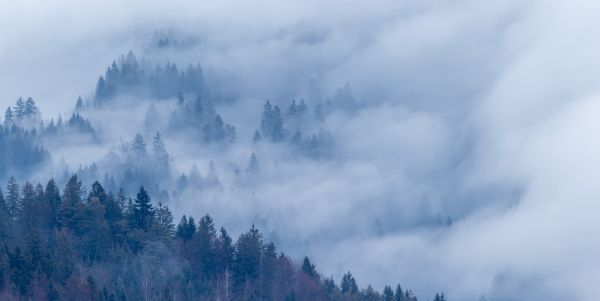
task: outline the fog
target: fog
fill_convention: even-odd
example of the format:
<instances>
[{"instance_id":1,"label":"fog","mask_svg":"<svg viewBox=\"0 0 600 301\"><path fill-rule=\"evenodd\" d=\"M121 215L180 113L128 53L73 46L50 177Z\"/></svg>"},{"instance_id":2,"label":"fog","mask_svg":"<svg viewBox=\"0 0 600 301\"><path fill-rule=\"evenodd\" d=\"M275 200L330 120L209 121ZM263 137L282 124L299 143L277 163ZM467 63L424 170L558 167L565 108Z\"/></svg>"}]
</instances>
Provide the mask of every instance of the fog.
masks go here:
<instances>
[{"instance_id":1,"label":"fog","mask_svg":"<svg viewBox=\"0 0 600 301\"><path fill-rule=\"evenodd\" d=\"M308 254L322 272L338 279L349 268L363 287L370 283L380 290L385 284L399 282L422 298L441 290L452 300L595 300L595 281L600 275L597 259L600 247L594 231L600 224L596 216L600 189L596 182L600 172L600 145L595 139L600 130L595 112L600 111L600 46L595 33L600 5L586 1L505 1L496 3L477 1L308 1L289 3L266 0L253 2L239 1L86 1L60 0L49 2L28 0L0 3L0 107L3 111L19 97L34 97L45 119L70 116L79 95L91 105L98 78L115 59L133 49L138 59L161 64L174 60L182 70L189 64L200 63L213 97L223 98L214 105L224 122L235 125L237 140L229 147L205 145L190 136L163 133L172 168L164 181L169 205L176 214L210 215L237 235L254 222L283 251L297 257ZM101 167L100 177L112 168L101 164L109 152L117 152L139 132L150 146L152 134L144 132L144 118L150 104L156 104L164 130L177 100L133 95L120 95L113 105L95 109L92 105L82 112L98 132L99 142L80 143L72 136L45 145L52 158L31 177L40 181L60 176L68 164L70 172L95 162ZM252 142L266 99L286 110L292 99L305 99L310 111L327 99L334 99L333 108L323 118L301 123L307 136L324 128L334 138L328 154L317 159L295 154L286 144ZM208 162L214 161L221 187L189 189L175 196L172 189L181 173L189 173L195 163L203 178L209 174ZM348 86L356 103L335 103L336 91ZM243 172L253 151L261 168L254 176ZM177 47L155 48L157 36L178 40Z\"/></svg>"}]
</instances>

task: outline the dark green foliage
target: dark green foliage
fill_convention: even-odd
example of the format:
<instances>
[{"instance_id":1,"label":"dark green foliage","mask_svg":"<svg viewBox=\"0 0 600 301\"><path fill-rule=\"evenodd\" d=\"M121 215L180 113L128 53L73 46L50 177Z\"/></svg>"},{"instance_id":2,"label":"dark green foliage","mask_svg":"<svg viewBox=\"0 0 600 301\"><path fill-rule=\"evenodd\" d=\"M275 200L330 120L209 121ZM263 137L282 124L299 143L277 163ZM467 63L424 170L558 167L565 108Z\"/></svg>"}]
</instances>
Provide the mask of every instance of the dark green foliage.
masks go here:
<instances>
[{"instance_id":1,"label":"dark green foliage","mask_svg":"<svg viewBox=\"0 0 600 301\"><path fill-rule=\"evenodd\" d=\"M7 187L6 201L8 212L10 216L15 221L19 216L22 209L20 190L19 186L16 181L15 177L11 177L8 182Z\"/></svg>"},{"instance_id":2,"label":"dark green foliage","mask_svg":"<svg viewBox=\"0 0 600 301\"><path fill-rule=\"evenodd\" d=\"M7 217L0 226L2 241L0 248L0 295L11 300L303 300L410 301L417 300L408 292L404 292L398 287L395 295L387 285L381 295L370 286L360 291L350 271L344 275L339 287L332 278L323 278L307 257L300 263L296 263L278 251L273 243L268 242L254 225L234 242L225 229L216 230L215 223L207 214L196 223L193 217L183 216L175 229L170 209L161 203L154 205L146 190L142 186L133 202L120 191L116 198L98 182L93 183L85 199L84 188L76 175L69 179L62 194L54 181L49 181L45 189L40 185L24 184L22 190L14 179L10 179L6 195L0 191L0 213ZM16 204L14 219L9 217L8 197ZM445 301L444 295L437 294L435 301Z\"/></svg>"},{"instance_id":3,"label":"dark green foliage","mask_svg":"<svg viewBox=\"0 0 600 301\"><path fill-rule=\"evenodd\" d=\"M141 229L145 231L148 231L154 219L154 209L150 201L150 197L146 191L142 186L139 191L135 200L135 204L133 210L133 224L137 229Z\"/></svg>"},{"instance_id":4,"label":"dark green foliage","mask_svg":"<svg viewBox=\"0 0 600 301\"><path fill-rule=\"evenodd\" d=\"M319 276L316 270L316 268L314 264L312 264L308 258L309 257L305 257L301 268L304 273L308 276L315 279L318 279Z\"/></svg>"},{"instance_id":5,"label":"dark green foliage","mask_svg":"<svg viewBox=\"0 0 600 301\"><path fill-rule=\"evenodd\" d=\"M358 292L358 287L356 281L350 271L349 271L343 276L342 280L341 285L340 284L342 294L353 295L357 294Z\"/></svg>"},{"instance_id":6,"label":"dark green foliage","mask_svg":"<svg viewBox=\"0 0 600 301\"><path fill-rule=\"evenodd\" d=\"M385 286L383 292L382 296L383 300L384 301L394 301L394 293L390 286Z\"/></svg>"}]
</instances>

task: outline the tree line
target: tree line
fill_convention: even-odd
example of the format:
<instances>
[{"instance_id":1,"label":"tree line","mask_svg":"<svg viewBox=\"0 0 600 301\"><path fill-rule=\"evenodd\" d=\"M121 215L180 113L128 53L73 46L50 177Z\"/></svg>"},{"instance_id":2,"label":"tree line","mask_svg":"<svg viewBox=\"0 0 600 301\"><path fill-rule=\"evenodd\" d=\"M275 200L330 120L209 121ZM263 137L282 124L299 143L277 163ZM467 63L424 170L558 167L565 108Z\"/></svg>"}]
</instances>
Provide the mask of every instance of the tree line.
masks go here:
<instances>
[{"instance_id":1,"label":"tree line","mask_svg":"<svg viewBox=\"0 0 600 301\"><path fill-rule=\"evenodd\" d=\"M99 182L94 182L88 193L77 176L72 175L61 191L53 179L45 185L26 183L21 185L12 177L4 190L0 190L0 300L285 300L412 301L416 299L410 290L387 286L381 293L368 286L361 290L351 272L347 272L338 284L332 277L324 277L307 257L297 262L278 250L272 242L268 242L254 225L234 240L223 227L218 228L208 214L196 220L193 216L182 216L177 225L169 208L160 202L154 202L142 186L133 199L120 190L114 194L105 190ZM444 295L435 295L435 301L445 300Z\"/></svg>"}]
</instances>

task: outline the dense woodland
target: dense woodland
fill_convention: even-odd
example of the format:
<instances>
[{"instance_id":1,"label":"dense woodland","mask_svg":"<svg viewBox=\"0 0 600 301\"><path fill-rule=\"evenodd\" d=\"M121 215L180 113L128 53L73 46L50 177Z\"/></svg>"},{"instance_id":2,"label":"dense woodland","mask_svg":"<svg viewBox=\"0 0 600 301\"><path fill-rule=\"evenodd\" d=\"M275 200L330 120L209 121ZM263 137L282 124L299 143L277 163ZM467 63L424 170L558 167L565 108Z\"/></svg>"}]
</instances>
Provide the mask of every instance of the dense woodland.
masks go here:
<instances>
[{"instance_id":1,"label":"dense woodland","mask_svg":"<svg viewBox=\"0 0 600 301\"><path fill-rule=\"evenodd\" d=\"M98 80L92 98L78 98L68 115L44 119L33 98L20 98L6 109L0 128L0 181L8 180L6 187L0 190L0 300L348 300L417 301L413 293L397 284L385 287L380 293L365 283L359 284L349 270L338 280L320 274L308 258L290 258L265 239L253 225L235 239L223 228L218 228L209 215L201 217L183 216L175 220L167 205L152 201L150 195L165 202L178 201L184 202L199 191L221 191L235 186L243 188L245 178L258 178L261 173L261 157L254 150L268 151L271 147L286 149L291 156L285 159L328 160L335 149L335 137L322 125L326 115L336 110L353 110L357 105L348 86L341 89L330 99L310 104L302 99L279 104L267 100L255 107L261 119L242 132L254 134L241 139L250 143L246 162L231 162L220 172L229 172L227 188L220 182L217 165L211 160L203 176L194 164L188 173L173 169L174 158L165 141L193 148L211 148L221 151L238 147L240 142L235 126L221 118L218 107L233 100L207 80L199 63L180 70L175 63L156 65L139 59L131 52L112 63ZM61 147L87 145L94 147L114 143L112 136L103 135L105 121L101 118L91 121L87 118L106 108L138 113L140 108L146 108L143 123L136 134L109 151L103 159L86 165L72 166L58 164L51 151ZM18 182L33 178L42 170L50 170L54 178L45 185ZM159 47L170 46L174 41L160 40ZM443 294L437 294L434 301L446 300Z\"/></svg>"},{"instance_id":2,"label":"dense woodland","mask_svg":"<svg viewBox=\"0 0 600 301\"><path fill-rule=\"evenodd\" d=\"M107 191L97 182L87 191L75 174L61 190L52 179L44 186L27 182L21 185L13 178L9 180L4 193L0 193L0 299L5 300L358 300L411 301L416 300L411 291L400 286L386 286L380 294L370 286L360 289L357 281L349 271L338 281L320 274L308 258L298 261L288 257L265 239L259 230L253 226L234 240L224 228L218 228L209 215L198 218L183 215L177 224L169 208L161 203L154 202L143 186L132 200L121 191L115 194ZM434 297L436 301L446 300L442 293Z\"/></svg>"}]
</instances>

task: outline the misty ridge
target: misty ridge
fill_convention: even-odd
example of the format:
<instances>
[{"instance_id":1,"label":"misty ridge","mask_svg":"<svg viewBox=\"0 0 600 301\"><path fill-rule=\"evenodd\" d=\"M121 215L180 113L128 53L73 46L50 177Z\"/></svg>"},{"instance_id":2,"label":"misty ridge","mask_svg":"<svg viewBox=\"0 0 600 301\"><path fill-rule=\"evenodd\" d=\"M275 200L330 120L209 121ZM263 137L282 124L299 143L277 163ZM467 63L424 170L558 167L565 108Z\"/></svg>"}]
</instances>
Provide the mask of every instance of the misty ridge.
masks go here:
<instances>
[{"instance_id":1,"label":"misty ridge","mask_svg":"<svg viewBox=\"0 0 600 301\"><path fill-rule=\"evenodd\" d=\"M515 300L596 301L600 245L597 239L600 166L597 113L600 109L600 47L596 32L600 4L591 1L511 0L493 2L424 0L252 1L147 0L55 1L24 0L0 3L0 185L3 197L0 254L2 298L7 300L70 299L133 300L436 300L509 301Z\"/></svg>"},{"instance_id":2,"label":"misty ridge","mask_svg":"<svg viewBox=\"0 0 600 301\"><path fill-rule=\"evenodd\" d=\"M148 59L138 59L132 50L114 60L98 79L94 90L89 97L78 97L66 114L46 118L32 98L20 98L6 109L1 127L3 152L0 179L7 182L5 199L1 194L3 217L3 293L6 298L117 300L337 300L417 300L412 291L386 285L380 294L371 286L360 288L349 271L345 273L339 283L320 274L306 256L301 264L276 250L274 244L265 242L254 223L270 230L268 238L294 249L294 244L281 238L287 232L269 226L269 216L259 216L260 211L237 205L242 201L258 201L265 196L260 192L285 179L280 176L298 168L298 177L308 176L313 168L341 164L336 155L336 139L325 122L332 114L354 115L362 106L354 97L349 83L338 89L329 97L318 89L318 78L307 83L306 98L277 101L266 100L258 104L252 118L238 122L237 117L249 108L237 109L240 97L207 74L199 63L188 65L180 71L177 63L154 64ZM235 231L241 235L235 245L224 228L218 237L212 218L206 214L197 225L193 217L184 215L175 227L169 205L180 213L190 209L187 204L198 199L203 209L233 219L240 215L253 224L249 232ZM146 51L156 55L162 48L179 45L173 37L164 37ZM43 177L53 178L45 187L39 184L34 188L30 181L39 181ZM435 226L450 226L452 218L437 218ZM87 157L86 152L93 149L106 151ZM107 272L113 266L124 265L119 271ZM445 300L444 294L435 294L435 300ZM159 201L151 204L150 195ZM233 227L243 227L239 220ZM134 282L122 282L127 277Z\"/></svg>"}]
</instances>

